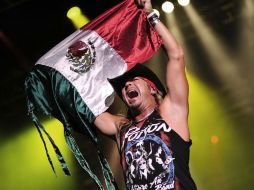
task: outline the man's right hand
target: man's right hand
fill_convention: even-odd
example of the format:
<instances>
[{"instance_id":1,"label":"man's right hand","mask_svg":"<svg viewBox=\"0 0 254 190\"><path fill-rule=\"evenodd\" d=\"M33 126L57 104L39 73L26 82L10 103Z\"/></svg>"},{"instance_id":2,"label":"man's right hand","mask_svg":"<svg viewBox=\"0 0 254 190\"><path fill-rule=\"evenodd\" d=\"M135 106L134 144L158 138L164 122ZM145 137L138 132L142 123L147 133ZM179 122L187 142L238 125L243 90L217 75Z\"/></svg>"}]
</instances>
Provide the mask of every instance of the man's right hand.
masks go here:
<instances>
[{"instance_id":1,"label":"man's right hand","mask_svg":"<svg viewBox=\"0 0 254 190\"><path fill-rule=\"evenodd\" d=\"M145 7L144 8L145 12L148 13L152 11L153 10L151 2L151 0L136 0L139 6Z\"/></svg>"}]
</instances>

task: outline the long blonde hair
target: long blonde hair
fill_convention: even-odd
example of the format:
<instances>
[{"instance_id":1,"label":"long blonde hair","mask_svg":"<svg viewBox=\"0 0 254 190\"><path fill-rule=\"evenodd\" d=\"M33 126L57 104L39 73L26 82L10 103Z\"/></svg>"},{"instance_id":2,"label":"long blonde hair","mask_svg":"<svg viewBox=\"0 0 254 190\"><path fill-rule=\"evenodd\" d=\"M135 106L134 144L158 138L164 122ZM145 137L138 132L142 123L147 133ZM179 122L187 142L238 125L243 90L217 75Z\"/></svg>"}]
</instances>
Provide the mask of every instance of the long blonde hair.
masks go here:
<instances>
[{"instance_id":1,"label":"long blonde hair","mask_svg":"<svg viewBox=\"0 0 254 190\"><path fill-rule=\"evenodd\" d=\"M154 96L156 102L158 106L161 104L164 98L162 94L162 92L158 91L157 92Z\"/></svg>"}]
</instances>

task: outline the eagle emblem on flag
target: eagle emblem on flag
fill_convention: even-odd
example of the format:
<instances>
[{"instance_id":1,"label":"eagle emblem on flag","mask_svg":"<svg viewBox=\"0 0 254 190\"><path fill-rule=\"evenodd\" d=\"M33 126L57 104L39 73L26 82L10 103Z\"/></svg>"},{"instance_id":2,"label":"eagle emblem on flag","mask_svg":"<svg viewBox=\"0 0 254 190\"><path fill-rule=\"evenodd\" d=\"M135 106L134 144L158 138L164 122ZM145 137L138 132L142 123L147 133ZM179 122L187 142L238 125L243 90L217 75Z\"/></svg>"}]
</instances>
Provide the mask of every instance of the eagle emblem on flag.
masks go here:
<instances>
[{"instance_id":1,"label":"eagle emblem on flag","mask_svg":"<svg viewBox=\"0 0 254 190\"><path fill-rule=\"evenodd\" d=\"M80 73L84 73L88 71L93 65L95 61L96 53L94 44L89 40L88 43L86 43L82 41L78 41L71 45L68 49L66 56L69 62L70 63L71 63L70 69L75 72Z\"/></svg>"}]
</instances>

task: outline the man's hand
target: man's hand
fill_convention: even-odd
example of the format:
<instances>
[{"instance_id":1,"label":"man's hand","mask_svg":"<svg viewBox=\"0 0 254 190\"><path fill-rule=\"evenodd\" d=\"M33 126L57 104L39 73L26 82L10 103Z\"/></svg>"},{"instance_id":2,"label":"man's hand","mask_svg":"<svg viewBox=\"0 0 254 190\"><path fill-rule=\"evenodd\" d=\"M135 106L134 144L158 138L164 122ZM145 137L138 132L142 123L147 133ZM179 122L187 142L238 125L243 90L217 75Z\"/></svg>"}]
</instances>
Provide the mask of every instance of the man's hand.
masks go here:
<instances>
[{"instance_id":1,"label":"man's hand","mask_svg":"<svg viewBox=\"0 0 254 190\"><path fill-rule=\"evenodd\" d=\"M151 2L151 0L136 0L139 6L145 7L144 8L145 12L148 13L152 11L153 10Z\"/></svg>"}]
</instances>

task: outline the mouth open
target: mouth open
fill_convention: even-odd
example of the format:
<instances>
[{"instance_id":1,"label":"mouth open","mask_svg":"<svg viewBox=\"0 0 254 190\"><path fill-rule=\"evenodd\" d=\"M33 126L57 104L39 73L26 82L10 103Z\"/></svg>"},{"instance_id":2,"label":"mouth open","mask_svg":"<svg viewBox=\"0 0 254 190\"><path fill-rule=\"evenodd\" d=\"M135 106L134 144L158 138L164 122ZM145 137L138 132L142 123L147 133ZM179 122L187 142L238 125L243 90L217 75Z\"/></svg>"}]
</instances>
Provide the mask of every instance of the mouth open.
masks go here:
<instances>
[{"instance_id":1,"label":"mouth open","mask_svg":"<svg viewBox=\"0 0 254 190\"><path fill-rule=\"evenodd\" d=\"M137 97L138 96L138 92L134 90L131 90L127 92L127 96L131 99Z\"/></svg>"}]
</instances>

